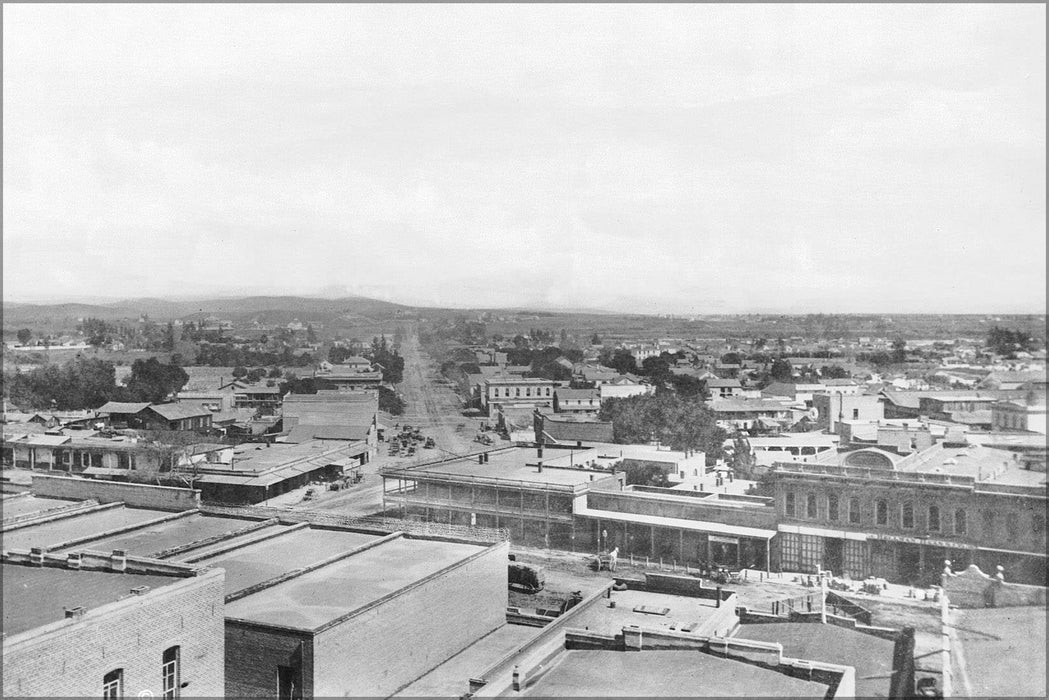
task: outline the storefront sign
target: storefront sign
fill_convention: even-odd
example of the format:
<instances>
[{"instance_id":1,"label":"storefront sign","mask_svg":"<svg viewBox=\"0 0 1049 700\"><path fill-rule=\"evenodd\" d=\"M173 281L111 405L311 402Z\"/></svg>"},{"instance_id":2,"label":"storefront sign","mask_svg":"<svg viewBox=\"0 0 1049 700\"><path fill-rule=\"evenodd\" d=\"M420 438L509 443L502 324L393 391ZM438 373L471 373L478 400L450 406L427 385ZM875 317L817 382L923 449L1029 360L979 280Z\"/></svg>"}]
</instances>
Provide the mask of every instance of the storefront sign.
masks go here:
<instances>
[{"instance_id":1,"label":"storefront sign","mask_svg":"<svg viewBox=\"0 0 1049 700\"><path fill-rule=\"evenodd\" d=\"M953 549L971 549L971 546L961 542L953 542L934 540L926 538L902 536L879 534L869 534L867 538L872 539L889 541Z\"/></svg>"},{"instance_id":2,"label":"storefront sign","mask_svg":"<svg viewBox=\"0 0 1049 700\"><path fill-rule=\"evenodd\" d=\"M715 543L722 543L727 544L738 545L740 539L736 538L714 535L709 535L708 538L710 542Z\"/></svg>"}]
</instances>

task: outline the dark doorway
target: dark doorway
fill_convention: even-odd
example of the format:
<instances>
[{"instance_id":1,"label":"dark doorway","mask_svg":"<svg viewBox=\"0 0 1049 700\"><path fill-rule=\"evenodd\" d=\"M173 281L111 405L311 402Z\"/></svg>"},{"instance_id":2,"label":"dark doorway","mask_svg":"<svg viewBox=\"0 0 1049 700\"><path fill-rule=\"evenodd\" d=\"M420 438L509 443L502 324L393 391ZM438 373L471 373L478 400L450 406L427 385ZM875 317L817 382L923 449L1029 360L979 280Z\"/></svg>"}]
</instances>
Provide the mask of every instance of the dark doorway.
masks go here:
<instances>
[{"instance_id":1,"label":"dark doorway","mask_svg":"<svg viewBox=\"0 0 1049 700\"><path fill-rule=\"evenodd\" d=\"M279 700L301 700L302 696L301 679L301 675L298 668L287 666L277 666L277 673L278 695Z\"/></svg>"},{"instance_id":2,"label":"dark doorway","mask_svg":"<svg viewBox=\"0 0 1049 700\"><path fill-rule=\"evenodd\" d=\"M824 568L840 576L844 568L844 540L835 538L825 538L824 563Z\"/></svg>"},{"instance_id":3,"label":"dark doorway","mask_svg":"<svg viewBox=\"0 0 1049 700\"><path fill-rule=\"evenodd\" d=\"M900 543L897 548L899 567L899 576L900 580L910 585L915 585L920 581L921 575L921 554L919 545L912 544Z\"/></svg>"}]
</instances>

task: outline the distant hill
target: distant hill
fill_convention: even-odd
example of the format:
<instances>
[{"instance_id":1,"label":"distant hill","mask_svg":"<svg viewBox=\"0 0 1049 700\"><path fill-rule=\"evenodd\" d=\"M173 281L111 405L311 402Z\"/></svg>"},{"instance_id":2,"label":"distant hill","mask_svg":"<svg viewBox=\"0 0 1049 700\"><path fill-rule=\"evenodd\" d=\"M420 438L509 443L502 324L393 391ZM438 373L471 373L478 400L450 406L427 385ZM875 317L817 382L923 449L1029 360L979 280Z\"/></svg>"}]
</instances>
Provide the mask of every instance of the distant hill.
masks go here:
<instances>
[{"instance_id":1,"label":"distant hill","mask_svg":"<svg viewBox=\"0 0 1049 700\"><path fill-rule=\"evenodd\" d=\"M76 326L77 318L96 317L107 321L134 320L145 314L159 323L176 319L193 320L213 316L238 322L249 321L256 318L262 323L287 323L294 319L329 323L340 318L353 319L389 320L409 311L412 307L364 297L347 297L336 299L279 296L256 297L177 301L150 298L132 299L104 304L39 304L3 303L4 329Z\"/></svg>"}]
</instances>

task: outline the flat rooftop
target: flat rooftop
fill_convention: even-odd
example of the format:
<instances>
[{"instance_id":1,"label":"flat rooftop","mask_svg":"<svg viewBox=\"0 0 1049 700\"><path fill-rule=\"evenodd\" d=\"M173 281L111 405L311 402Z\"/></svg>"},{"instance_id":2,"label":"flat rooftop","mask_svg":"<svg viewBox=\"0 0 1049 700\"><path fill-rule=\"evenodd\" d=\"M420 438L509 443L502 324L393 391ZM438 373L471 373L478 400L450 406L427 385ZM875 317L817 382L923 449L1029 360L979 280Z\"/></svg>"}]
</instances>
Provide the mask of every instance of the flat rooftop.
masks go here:
<instances>
[{"instance_id":1,"label":"flat rooftop","mask_svg":"<svg viewBox=\"0 0 1049 700\"><path fill-rule=\"evenodd\" d=\"M445 697L449 698L461 696L467 687L469 679L476 676L541 633L541 629L524 625L504 624L410 684L393 696L409 698L428 697L432 698Z\"/></svg>"},{"instance_id":2,"label":"flat rooftop","mask_svg":"<svg viewBox=\"0 0 1049 700\"><path fill-rule=\"evenodd\" d=\"M582 469L545 469L540 473L535 465L538 461L537 450L533 448L504 448L504 450L489 452L489 463L478 465L476 456L435 464L425 465L407 470L405 475L409 478L412 473L426 473L460 477L472 477L524 482L536 485L574 486L589 483L593 474L596 479L613 476L611 472L598 472ZM544 452L544 463L551 452L547 448Z\"/></svg>"},{"instance_id":3,"label":"flat rooftop","mask_svg":"<svg viewBox=\"0 0 1049 700\"><path fill-rule=\"evenodd\" d=\"M714 615L717 608L714 600L635 590L612 591L611 600L617 604L615 608L608 607L607 601L596 604L578 614L569 627L576 628L585 628L601 634L620 634L624 627L632 625L667 631L684 631L683 628L695 625L690 632L696 634L710 634L714 630L704 630L705 623ZM634 608L645 606L652 609L669 609L665 615L635 612Z\"/></svg>"},{"instance_id":4,"label":"flat rooftop","mask_svg":"<svg viewBox=\"0 0 1049 700\"><path fill-rule=\"evenodd\" d=\"M763 696L824 698L828 689L826 684L801 680L757 666L696 651L652 651L632 652L571 650L563 653L553 661L552 667L540 679L521 694L532 697L560 697L583 696L593 697L660 696L695 697L746 697Z\"/></svg>"},{"instance_id":5,"label":"flat rooftop","mask_svg":"<svg viewBox=\"0 0 1049 700\"><path fill-rule=\"evenodd\" d=\"M825 625L813 623L771 623L742 625L734 636L740 639L780 643L783 647L784 656L801 659L851 666L856 668L856 697L889 697L895 642L829 624Z\"/></svg>"},{"instance_id":6,"label":"flat rooftop","mask_svg":"<svg viewBox=\"0 0 1049 700\"><path fill-rule=\"evenodd\" d=\"M234 464L208 465L220 469L224 469L236 472L261 473L286 465L291 462L302 460L322 459L333 460L343 456L340 452L350 447L350 441L309 440L301 443L277 443L270 445L263 445L255 443L247 443L237 446L233 451Z\"/></svg>"},{"instance_id":7,"label":"flat rooftop","mask_svg":"<svg viewBox=\"0 0 1049 700\"><path fill-rule=\"evenodd\" d=\"M300 528L260 542L196 561L195 565L225 568L225 583L227 595L273 578L290 571L310 565L378 539L378 535L326 529ZM287 611L279 611L282 615Z\"/></svg>"},{"instance_id":8,"label":"flat rooftop","mask_svg":"<svg viewBox=\"0 0 1049 700\"><path fill-rule=\"evenodd\" d=\"M131 594L130 588L144 585L156 588L183 580L176 577L65 569L2 563L3 629L5 634L12 635L65 619L64 608L80 606L90 609L115 602Z\"/></svg>"},{"instance_id":9,"label":"flat rooftop","mask_svg":"<svg viewBox=\"0 0 1049 700\"><path fill-rule=\"evenodd\" d=\"M958 696L981 697L1046 697L1047 686L1045 645L1047 612L1045 606L955 610L951 611L952 623L957 625L952 635L963 653L953 655L954 671L954 691Z\"/></svg>"},{"instance_id":10,"label":"flat rooftop","mask_svg":"<svg viewBox=\"0 0 1049 700\"><path fill-rule=\"evenodd\" d=\"M259 522L243 519L209 516L196 514L142 527L126 533L103 537L67 548L77 550L85 549L107 552L121 548L134 556L150 556L158 554L165 550L223 534L231 534Z\"/></svg>"},{"instance_id":11,"label":"flat rooftop","mask_svg":"<svg viewBox=\"0 0 1049 700\"><path fill-rule=\"evenodd\" d=\"M48 510L74 505L78 501L40 497L31 495L14 498L4 498L0 504L3 519L33 514Z\"/></svg>"},{"instance_id":12,"label":"flat rooftop","mask_svg":"<svg viewBox=\"0 0 1049 700\"><path fill-rule=\"evenodd\" d=\"M52 547L73 539L93 535L104 536L113 529L142 524L155 519L171 516L171 512L147 509L135 509L122 506L56 520L26 527L1 534L3 549L29 549L33 547Z\"/></svg>"},{"instance_id":13,"label":"flat rooftop","mask_svg":"<svg viewBox=\"0 0 1049 700\"><path fill-rule=\"evenodd\" d=\"M484 546L439 541L408 539L400 537L226 605L226 617L307 630L312 630L403 588L483 550Z\"/></svg>"}]
</instances>

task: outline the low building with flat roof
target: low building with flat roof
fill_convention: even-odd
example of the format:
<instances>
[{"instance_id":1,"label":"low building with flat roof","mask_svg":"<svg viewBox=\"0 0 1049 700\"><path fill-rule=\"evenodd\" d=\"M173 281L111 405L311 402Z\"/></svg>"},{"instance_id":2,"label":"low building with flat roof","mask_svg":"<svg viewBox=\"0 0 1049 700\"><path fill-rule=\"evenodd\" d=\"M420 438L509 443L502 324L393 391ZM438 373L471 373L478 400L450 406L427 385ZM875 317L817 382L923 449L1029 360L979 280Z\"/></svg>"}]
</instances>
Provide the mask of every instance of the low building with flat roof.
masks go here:
<instances>
[{"instance_id":1,"label":"low building with flat roof","mask_svg":"<svg viewBox=\"0 0 1049 700\"><path fill-rule=\"evenodd\" d=\"M364 440L310 439L300 443L244 443L233 448L229 463L211 462L196 465L179 471L185 475L192 475L194 487L200 489L202 499L209 502L237 504L249 504L261 502L314 481L333 481L356 472L368 459L370 448Z\"/></svg>"},{"instance_id":2,"label":"low building with flat roof","mask_svg":"<svg viewBox=\"0 0 1049 700\"><path fill-rule=\"evenodd\" d=\"M301 522L273 516L273 509L207 507L175 513L130 509L118 503L99 505L88 502L71 512L44 509L40 518L4 527L4 552L27 561L36 555L50 562L128 562L129 568L148 566L161 572L220 571L214 614L225 620L224 628L225 688L212 689L204 695L255 697L387 696L416 680L479 638L506 624L506 565L509 544L500 532L438 526L439 535L411 534L422 527L410 522L377 521L355 528L337 524L335 515L296 512ZM9 607L5 576L5 615ZM158 607L152 615L168 614Z\"/></svg>"},{"instance_id":3,"label":"low building with flat roof","mask_svg":"<svg viewBox=\"0 0 1049 700\"><path fill-rule=\"evenodd\" d=\"M223 603L223 571L122 556L76 554L71 556L5 551L2 568L3 590L3 697L69 697L180 696L223 697L226 692Z\"/></svg>"}]
</instances>

